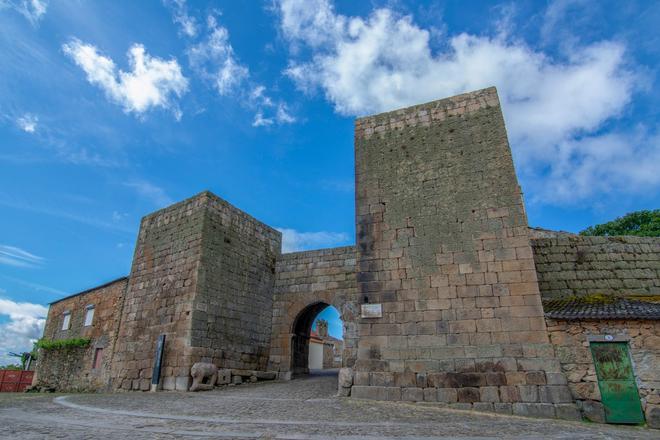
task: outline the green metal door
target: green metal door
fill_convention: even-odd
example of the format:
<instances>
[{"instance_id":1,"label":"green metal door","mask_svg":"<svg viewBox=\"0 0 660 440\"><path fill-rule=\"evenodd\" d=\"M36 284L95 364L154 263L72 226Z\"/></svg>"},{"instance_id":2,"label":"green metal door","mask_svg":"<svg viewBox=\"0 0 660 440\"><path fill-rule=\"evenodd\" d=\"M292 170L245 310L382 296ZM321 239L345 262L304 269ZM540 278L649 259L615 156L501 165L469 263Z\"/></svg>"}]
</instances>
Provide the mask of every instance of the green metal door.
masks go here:
<instances>
[{"instance_id":1,"label":"green metal door","mask_svg":"<svg viewBox=\"0 0 660 440\"><path fill-rule=\"evenodd\" d=\"M628 349L628 344L624 342L591 342L590 346L594 362L603 404L605 408L605 415L607 423L618 423L635 424L644 422L643 414Z\"/></svg>"}]
</instances>

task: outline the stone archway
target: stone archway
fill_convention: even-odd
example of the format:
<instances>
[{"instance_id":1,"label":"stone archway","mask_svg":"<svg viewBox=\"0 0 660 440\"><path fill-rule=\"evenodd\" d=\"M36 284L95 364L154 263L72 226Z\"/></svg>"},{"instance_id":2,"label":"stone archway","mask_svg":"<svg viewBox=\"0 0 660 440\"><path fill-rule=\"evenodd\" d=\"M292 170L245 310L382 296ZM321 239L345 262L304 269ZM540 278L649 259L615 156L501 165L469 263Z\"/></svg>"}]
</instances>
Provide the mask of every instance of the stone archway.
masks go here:
<instances>
[{"instance_id":1,"label":"stone archway","mask_svg":"<svg viewBox=\"0 0 660 440\"><path fill-rule=\"evenodd\" d=\"M308 343L312 324L318 313L332 305L337 311L343 324L344 347L342 357L342 366L352 366L357 356L357 294L355 272L355 247L340 248L283 254L278 264L274 299L270 355L268 369L278 372L280 378L290 378L294 374L306 374L309 365L302 360L307 358L309 351Z\"/></svg>"},{"instance_id":2,"label":"stone archway","mask_svg":"<svg viewBox=\"0 0 660 440\"><path fill-rule=\"evenodd\" d=\"M295 375L308 374L309 370L308 366L310 333L313 321L319 313L331 305L324 302L318 302L306 306L298 315L293 323L291 331L292 335L291 344L291 372Z\"/></svg>"}]
</instances>

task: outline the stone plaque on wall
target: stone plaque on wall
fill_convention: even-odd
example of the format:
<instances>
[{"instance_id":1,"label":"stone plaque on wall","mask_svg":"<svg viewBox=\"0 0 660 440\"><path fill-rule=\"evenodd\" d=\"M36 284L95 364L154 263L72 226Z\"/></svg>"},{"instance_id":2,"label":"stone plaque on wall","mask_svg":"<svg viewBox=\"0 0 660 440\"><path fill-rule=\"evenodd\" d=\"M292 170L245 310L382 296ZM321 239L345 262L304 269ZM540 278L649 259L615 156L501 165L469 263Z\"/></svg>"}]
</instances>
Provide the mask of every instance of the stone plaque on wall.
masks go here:
<instances>
[{"instance_id":1,"label":"stone plaque on wall","mask_svg":"<svg viewBox=\"0 0 660 440\"><path fill-rule=\"evenodd\" d=\"M361 318L382 318L382 304L361 304Z\"/></svg>"}]
</instances>

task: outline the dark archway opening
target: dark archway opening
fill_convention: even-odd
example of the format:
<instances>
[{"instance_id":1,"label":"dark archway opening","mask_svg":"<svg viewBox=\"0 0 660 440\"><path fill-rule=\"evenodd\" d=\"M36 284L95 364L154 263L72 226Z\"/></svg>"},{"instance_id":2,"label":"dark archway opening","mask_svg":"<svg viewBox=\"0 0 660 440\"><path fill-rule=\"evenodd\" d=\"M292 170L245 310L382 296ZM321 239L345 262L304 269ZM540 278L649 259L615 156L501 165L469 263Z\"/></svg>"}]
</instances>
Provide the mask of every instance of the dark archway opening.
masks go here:
<instances>
[{"instance_id":1,"label":"dark archway opening","mask_svg":"<svg viewBox=\"0 0 660 440\"><path fill-rule=\"evenodd\" d=\"M319 302L310 305L303 310L294 321L293 325L291 370L294 376L308 375L311 369L316 372L340 367L343 348L342 324L338 311L327 303ZM331 319L316 319L325 311L329 312L322 315L328 315Z\"/></svg>"}]
</instances>

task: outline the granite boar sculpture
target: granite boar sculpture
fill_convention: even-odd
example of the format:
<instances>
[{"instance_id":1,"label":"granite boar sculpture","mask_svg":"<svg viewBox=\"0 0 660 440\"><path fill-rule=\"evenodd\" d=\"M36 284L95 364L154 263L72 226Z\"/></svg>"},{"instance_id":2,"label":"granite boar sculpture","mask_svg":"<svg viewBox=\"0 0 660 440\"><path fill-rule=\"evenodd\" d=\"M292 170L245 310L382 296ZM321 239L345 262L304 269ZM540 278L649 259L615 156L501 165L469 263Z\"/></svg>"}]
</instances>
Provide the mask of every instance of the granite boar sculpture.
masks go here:
<instances>
[{"instance_id":1,"label":"granite boar sculpture","mask_svg":"<svg viewBox=\"0 0 660 440\"><path fill-rule=\"evenodd\" d=\"M189 391L212 390L216 383L218 375L218 369L213 363L197 362L191 368L191 374L193 381Z\"/></svg>"}]
</instances>

